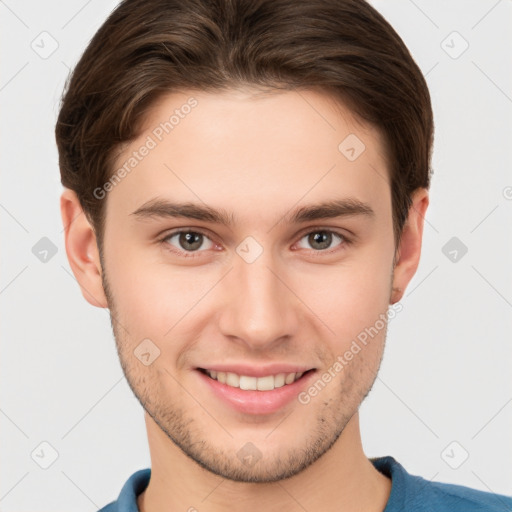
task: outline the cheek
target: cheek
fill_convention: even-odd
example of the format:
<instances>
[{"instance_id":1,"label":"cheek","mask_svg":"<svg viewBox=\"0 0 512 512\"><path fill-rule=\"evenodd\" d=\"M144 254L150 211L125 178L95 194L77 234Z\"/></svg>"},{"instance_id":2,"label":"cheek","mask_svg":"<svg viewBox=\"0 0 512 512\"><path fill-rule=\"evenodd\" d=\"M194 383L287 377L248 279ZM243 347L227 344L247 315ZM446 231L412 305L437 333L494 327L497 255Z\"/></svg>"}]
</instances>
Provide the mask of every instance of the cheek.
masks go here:
<instances>
[{"instance_id":1,"label":"cheek","mask_svg":"<svg viewBox=\"0 0 512 512\"><path fill-rule=\"evenodd\" d=\"M332 339L338 351L348 344L367 328L374 326L376 322L382 323L382 314L386 314L389 304L390 290L392 279L392 250L387 252L382 247L372 243L366 248L356 251L354 255L337 265L320 269L309 275L302 275L300 279L299 295L318 318L322 320L334 333Z\"/></svg>"},{"instance_id":2,"label":"cheek","mask_svg":"<svg viewBox=\"0 0 512 512\"><path fill-rule=\"evenodd\" d=\"M108 267L108 278L119 319L127 328L133 341L147 337L151 339L160 340L174 327L182 319L186 323L193 315L194 308L215 282L214 275L209 279L207 273L194 271L191 267L178 267L165 264L155 250L154 255L141 251L138 255L133 249L129 257L120 258Z\"/></svg>"}]
</instances>

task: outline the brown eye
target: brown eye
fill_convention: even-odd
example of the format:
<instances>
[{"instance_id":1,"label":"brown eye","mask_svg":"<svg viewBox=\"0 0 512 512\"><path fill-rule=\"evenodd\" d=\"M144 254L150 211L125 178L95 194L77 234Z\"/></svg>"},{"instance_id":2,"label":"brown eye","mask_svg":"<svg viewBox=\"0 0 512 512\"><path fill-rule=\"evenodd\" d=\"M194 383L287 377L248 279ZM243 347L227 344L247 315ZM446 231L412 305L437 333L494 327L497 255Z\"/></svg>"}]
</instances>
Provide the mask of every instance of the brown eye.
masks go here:
<instances>
[{"instance_id":1,"label":"brown eye","mask_svg":"<svg viewBox=\"0 0 512 512\"><path fill-rule=\"evenodd\" d=\"M306 249L311 248L317 251L322 251L333 248L331 244L337 239L341 241L335 247L349 243L348 239L342 235L332 231L328 230L315 230L317 231L312 231L301 238L301 241L305 239L309 247L299 246Z\"/></svg>"},{"instance_id":2,"label":"brown eye","mask_svg":"<svg viewBox=\"0 0 512 512\"><path fill-rule=\"evenodd\" d=\"M177 231L165 237L162 242L169 244L178 250L178 252L198 252L201 247L204 249L209 249L213 247L213 242L205 235L199 232L193 231ZM205 248L204 246L205 240L207 243Z\"/></svg>"}]
</instances>

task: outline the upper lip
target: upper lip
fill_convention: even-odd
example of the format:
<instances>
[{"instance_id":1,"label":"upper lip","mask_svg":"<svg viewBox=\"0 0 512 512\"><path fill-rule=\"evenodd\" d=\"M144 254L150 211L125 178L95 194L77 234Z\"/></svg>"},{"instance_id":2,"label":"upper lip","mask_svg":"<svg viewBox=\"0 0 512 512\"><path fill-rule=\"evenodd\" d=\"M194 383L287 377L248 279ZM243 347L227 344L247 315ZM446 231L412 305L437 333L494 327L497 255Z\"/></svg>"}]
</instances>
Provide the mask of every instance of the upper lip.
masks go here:
<instances>
[{"instance_id":1,"label":"upper lip","mask_svg":"<svg viewBox=\"0 0 512 512\"><path fill-rule=\"evenodd\" d=\"M210 371L224 372L228 372L246 376L259 377L275 375L282 373L286 374L293 373L302 373L315 368L298 365L279 363L275 363L257 366L255 365L249 365L245 364L216 364L200 367L198 368Z\"/></svg>"}]
</instances>

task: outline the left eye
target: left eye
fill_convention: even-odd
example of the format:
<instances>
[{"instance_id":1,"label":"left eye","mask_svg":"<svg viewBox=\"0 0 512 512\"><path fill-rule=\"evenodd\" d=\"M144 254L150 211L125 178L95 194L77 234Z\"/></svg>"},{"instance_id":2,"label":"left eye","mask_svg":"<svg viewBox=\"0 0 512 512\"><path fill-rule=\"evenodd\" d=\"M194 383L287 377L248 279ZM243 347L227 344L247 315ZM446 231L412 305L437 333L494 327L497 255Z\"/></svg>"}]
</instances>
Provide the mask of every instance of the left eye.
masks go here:
<instances>
[{"instance_id":1,"label":"left eye","mask_svg":"<svg viewBox=\"0 0 512 512\"><path fill-rule=\"evenodd\" d=\"M200 247L202 246L204 241L207 240L210 245L205 249L211 249L213 246L213 242L205 235L199 232L191 231L178 231L167 236L161 241L166 242L175 247L177 246L170 242L172 239L178 237L177 240L179 245L177 248L178 250L188 252L197 252Z\"/></svg>"},{"instance_id":2,"label":"left eye","mask_svg":"<svg viewBox=\"0 0 512 512\"><path fill-rule=\"evenodd\" d=\"M341 235L332 231L326 230L317 230L309 233L302 237L301 240L306 239L308 244L318 251L322 251L326 249L330 248L334 237L342 241L337 245L341 245L343 242L348 243L348 239ZM306 246L301 248L307 248Z\"/></svg>"}]
</instances>

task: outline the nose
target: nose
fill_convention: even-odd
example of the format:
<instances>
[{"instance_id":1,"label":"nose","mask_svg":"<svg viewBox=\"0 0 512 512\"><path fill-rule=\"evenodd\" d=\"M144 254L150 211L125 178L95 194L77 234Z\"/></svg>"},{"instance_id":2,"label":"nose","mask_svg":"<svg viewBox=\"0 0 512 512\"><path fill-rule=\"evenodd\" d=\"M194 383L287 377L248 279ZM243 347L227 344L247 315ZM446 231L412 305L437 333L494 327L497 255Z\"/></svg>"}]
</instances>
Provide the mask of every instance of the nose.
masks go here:
<instances>
[{"instance_id":1,"label":"nose","mask_svg":"<svg viewBox=\"0 0 512 512\"><path fill-rule=\"evenodd\" d=\"M265 251L254 261L250 263L237 255L234 260L234 268L223 281L224 305L221 312L219 325L223 335L246 345L253 350L269 351L275 345L294 337L300 326L299 310L301 305L300 301L294 294L288 282L290 277L283 265L274 260L270 251Z\"/></svg>"}]
</instances>

